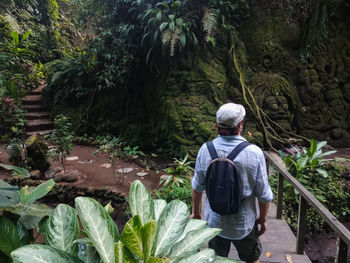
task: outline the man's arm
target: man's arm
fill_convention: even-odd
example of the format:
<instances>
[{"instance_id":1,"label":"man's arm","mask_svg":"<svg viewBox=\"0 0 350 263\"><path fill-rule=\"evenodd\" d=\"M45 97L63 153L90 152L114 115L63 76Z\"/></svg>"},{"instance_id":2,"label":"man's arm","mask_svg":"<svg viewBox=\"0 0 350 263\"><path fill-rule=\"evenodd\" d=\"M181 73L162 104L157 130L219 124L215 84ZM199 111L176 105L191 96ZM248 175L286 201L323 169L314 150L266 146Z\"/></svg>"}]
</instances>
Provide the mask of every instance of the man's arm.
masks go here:
<instances>
[{"instance_id":1,"label":"man's arm","mask_svg":"<svg viewBox=\"0 0 350 263\"><path fill-rule=\"evenodd\" d=\"M269 206L269 202L265 203L259 201L259 209L260 215L258 219L257 220L257 224L260 225L259 232L258 230L258 235L260 236L265 232L267 228L267 223L266 225L268 210Z\"/></svg>"},{"instance_id":2,"label":"man's arm","mask_svg":"<svg viewBox=\"0 0 350 263\"><path fill-rule=\"evenodd\" d=\"M195 219L201 219L201 214L200 207L202 196L202 192L196 192L196 191L192 189L192 213L190 217L190 218Z\"/></svg>"}]
</instances>

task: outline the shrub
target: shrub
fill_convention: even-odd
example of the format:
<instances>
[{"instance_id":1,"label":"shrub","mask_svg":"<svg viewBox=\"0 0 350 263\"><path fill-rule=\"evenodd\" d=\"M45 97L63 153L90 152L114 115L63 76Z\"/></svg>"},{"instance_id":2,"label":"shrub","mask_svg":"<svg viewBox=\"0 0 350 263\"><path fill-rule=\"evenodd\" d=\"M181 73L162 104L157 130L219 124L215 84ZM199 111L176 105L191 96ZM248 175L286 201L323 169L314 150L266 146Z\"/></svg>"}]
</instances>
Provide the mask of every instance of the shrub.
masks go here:
<instances>
[{"instance_id":1,"label":"shrub","mask_svg":"<svg viewBox=\"0 0 350 263\"><path fill-rule=\"evenodd\" d=\"M309 149L305 148L300 149L295 147L290 150L291 155L281 154L289 172L298 179L298 181L331 211L333 215L340 219L350 214L350 194L343 189L344 185L344 180L341 176L341 166L335 165L332 159L324 159L325 156L335 153L335 151L322 152L322 148L326 146L327 142L321 142L317 143L312 139ZM284 186L283 200L284 204L284 212L287 217L288 223L296 230L298 205L299 201L299 194L290 183L285 181ZM307 224L309 232L324 232L326 224L318 214L310 207L307 211ZM275 193L277 189L278 177L275 176L270 178L271 185Z\"/></svg>"},{"instance_id":2,"label":"shrub","mask_svg":"<svg viewBox=\"0 0 350 263\"><path fill-rule=\"evenodd\" d=\"M71 124L69 121L69 119L62 114L61 114L57 116L56 116L54 124L55 128L53 132L48 137L49 141L53 143L56 147L49 153L50 155L55 161L59 161L61 165L65 172L66 157L70 154L70 152L73 147L72 140L73 142L74 135L72 131L71 130Z\"/></svg>"},{"instance_id":3,"label":"shrub","mask_svg":"<svg viewBox=\"0 0 350 263\"><path fill-rule=\"evenodd\" d=\"M2 97L0 95L0 136L5 138L12 137L18 137L22 135L25 121L24 116L25 111L23 109L21 103L16 101L10 97L6 96Z\"/></svg>"}]
</instances>

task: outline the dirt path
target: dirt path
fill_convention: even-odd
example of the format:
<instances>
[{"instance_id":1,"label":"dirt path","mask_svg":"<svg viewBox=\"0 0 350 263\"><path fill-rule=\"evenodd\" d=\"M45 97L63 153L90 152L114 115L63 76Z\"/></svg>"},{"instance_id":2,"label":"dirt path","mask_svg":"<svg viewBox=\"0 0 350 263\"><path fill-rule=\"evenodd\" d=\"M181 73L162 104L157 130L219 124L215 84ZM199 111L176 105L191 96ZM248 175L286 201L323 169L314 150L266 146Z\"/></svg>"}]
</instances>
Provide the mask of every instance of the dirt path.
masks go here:
<instances>
[{"instance_id":1,"label":"dirt path","mask_svg":"<svg viewBox=\"0 0 350 263\"><path fill-rule=\"evenodd\" d=\"M123 174L123 182L118 184L116 178L112 172L112 168L100 167L104 164L108 164L107 154L102 154L94 155L91 153L97 149L89 146L83 146L75 145L73 150L70 155L70 157L76 156L80 159L72 161L67 161L66 170L79 170L82 174L77 181L69 184L100 189L107 188L124 194L128 194L131 183L137 179L141 180L146 187L150 190L152 190L158 187L160 175L165 174L163 171L147 170L140 166L134 163L118 160L116 163L116 168L133 168L132 172ZM8 159L8 155L5 150L4 145L0 145L0 162L3 163L9 164ZM11 176L11 172L0 168L0 178ZM139 172L147 172L149 175L142 177L135 175ZM60 167L60 164L54 162L50 167ZM58 183L62 185L66 183Z\"/></svg>"}]
</instances>

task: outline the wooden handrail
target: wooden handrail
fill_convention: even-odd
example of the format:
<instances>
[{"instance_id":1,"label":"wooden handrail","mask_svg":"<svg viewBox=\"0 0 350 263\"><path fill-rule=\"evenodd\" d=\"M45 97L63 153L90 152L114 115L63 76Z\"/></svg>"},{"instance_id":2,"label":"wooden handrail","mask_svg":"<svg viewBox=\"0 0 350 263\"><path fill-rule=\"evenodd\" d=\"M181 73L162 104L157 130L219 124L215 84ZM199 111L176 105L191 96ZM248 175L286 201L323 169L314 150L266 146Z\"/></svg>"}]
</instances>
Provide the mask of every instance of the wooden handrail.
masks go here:
<instances>
[{"instance_id":1,"label":"wooden handrail","mask_svg":"<svg viewBox=\"0 0 350 263\"><path fill-rule=\"evenodd\" d=\"M337 242L340 243L344 242L348 246L350 246L350 232L342 223L338 221L336 217L319 201L293 176L278 162L276 158L272 156L269 152L264 152L265 157L268 165L273 165L278 171L280 175L279 184L279 188L282 186L283 188L283 179L289 181L300 194L302 198L304 198L308 204L314 208L318 213L328 224L334 231L341 240L343 242ZM282 200L278 200L278 204L282 205ZM278 195L279 199L284 197L280 194ZM279 189L279 193L283 190L284 189ZM277 216L280 212L282 211L277 211ZM298 254L300 252L298 248ZM303 248L303 244L301 247Z\"/></svg>"}]
</instances>

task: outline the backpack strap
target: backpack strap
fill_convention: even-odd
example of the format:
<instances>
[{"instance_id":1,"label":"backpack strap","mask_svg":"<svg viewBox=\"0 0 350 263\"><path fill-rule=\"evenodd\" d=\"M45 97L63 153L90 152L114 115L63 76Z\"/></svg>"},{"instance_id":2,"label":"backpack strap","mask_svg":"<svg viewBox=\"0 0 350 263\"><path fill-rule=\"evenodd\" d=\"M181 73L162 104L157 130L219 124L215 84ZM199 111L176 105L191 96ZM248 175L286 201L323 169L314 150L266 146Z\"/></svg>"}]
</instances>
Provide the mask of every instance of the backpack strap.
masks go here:
<instances>
[{"instance_id":1,"label":"backpack strap","mask_svg":"<svg viewBox=\"0 0 350 263\"><path fill-rule=\"evenodd\" d=\"M206 145L209 151L210 155L212 159L213 160L218 158L218 156L212 141L210 141L206 143Z\"/></svg>"},{"instance_id":2,"label":"backpack strap","mask_svg":"<svg viewBox=\"0 0 350 263\"><path fill-rule=\"evenodd\" d=\"M248 146L251 145L249 142L245 141L241 143L236 146L232 151L226 158L232 160L232 161L237 157L240 152Z\"/></svg>"}]
</instances>

